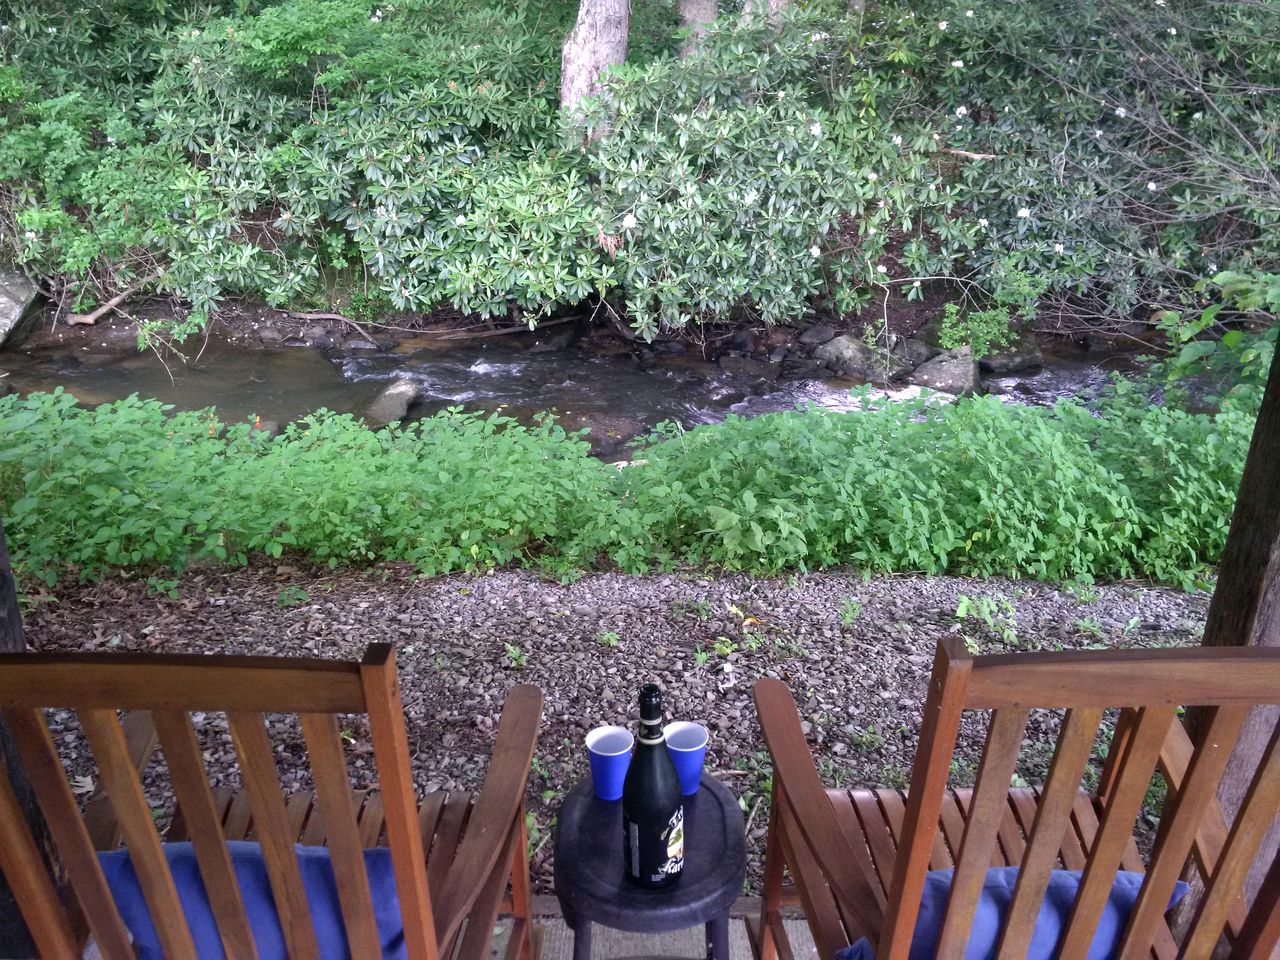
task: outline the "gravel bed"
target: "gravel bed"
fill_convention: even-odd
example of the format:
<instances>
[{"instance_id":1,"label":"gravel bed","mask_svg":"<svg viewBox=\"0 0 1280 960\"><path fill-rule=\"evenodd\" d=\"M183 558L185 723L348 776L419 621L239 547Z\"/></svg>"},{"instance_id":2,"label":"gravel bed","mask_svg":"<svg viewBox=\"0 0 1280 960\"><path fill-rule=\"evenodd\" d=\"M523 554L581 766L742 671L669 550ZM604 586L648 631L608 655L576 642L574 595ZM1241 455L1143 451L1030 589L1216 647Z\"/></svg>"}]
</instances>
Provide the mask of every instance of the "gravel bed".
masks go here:
<instances>
[{"instance_id":1,"label":"gravel bed","mask_svg":"<svg viewBox=\"0 0 1280 960\"><path fill-rule=\"evenodd\" d=\"M985 652L1107 645L1179 645L1199 642L1209 597L1130 583L1071 590L1038 582L828 573L773 579L674 574L634 577L605 572L563 586L520 571L423 579L398 569L360 573L301 570L283 566L184 576L170 598L137 581L112 581L31 597L24 621L34 649L188 651L358 658L367 642L395 641L419 788L472 789L480 784L506 690L518 682L535 683L545 691L546 707L527 798L533 827L535 880L541 893L551 890L550 831L560 796L587 771L582 738L589 728L604 723L634 724L636 689L648 679L662 683L671 715L703 722L713 731L707 764L739 795L750 818L751 888L756 889L768 813L763 802L770 770L749 692L763 674L786 680L797 697L808 736L828 784L906 785L934 646L940 638L959 632ZM73 717L61 713L50 720L81 794L92 788L91 767ZM283 779L302 787L308 781L294 718L272 716ZM214 715L197 718L216 781L236 781L224 720ZM1024 776L1034 778L1043 767L1056 716L1037 716L1028 731ZM368 783L374 774L361 722L347 720L354 779ZM985 725L979 717L965 723L955 777L970 778ZM962 595L993 600L990 623L955 616Z\"/></svg>"}]
</instances>

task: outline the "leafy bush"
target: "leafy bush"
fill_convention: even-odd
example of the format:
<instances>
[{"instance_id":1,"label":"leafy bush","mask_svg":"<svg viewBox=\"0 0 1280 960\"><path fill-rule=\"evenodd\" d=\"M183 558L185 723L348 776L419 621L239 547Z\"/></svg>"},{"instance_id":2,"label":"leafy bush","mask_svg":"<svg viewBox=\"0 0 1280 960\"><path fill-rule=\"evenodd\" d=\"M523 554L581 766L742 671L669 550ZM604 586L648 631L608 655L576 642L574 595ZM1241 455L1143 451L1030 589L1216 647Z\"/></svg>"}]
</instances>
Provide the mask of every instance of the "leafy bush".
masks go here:
<instances>
[{"instance_id":1,"label":"leafy bush","mask_svg":"<svg viewBox=\"0 0 1280 960\"><path fill-rule=\"evenodd\" d=\"M555 308L617 292L644 333L707 318L793 320L813 306L846 311L879 305L890 288L919 297L928 278L950 279L965 298L956 328L1002 335L999 324L1044 322L1048 312L1009 308L1027 277L1077 330L1202 307L1191 284L1221 271L1272 272L1280 257L1280 184L1272 158L1280 147L1280 9L1274 4L1121 3L1117 0L958 5L949 0L888 0L865 18L847 16L843 4L812 4L777 28L728 16L705 38L698 55L678 60L671 2L637 5L630 62L612 80L610 134L588 144L563 136L556 104L559 44L576 5L448 0L249 0L167 3L25 4L0 30L0 243L81 308L140 282L192 304L191 331L228 295L246 293L281 305L325 298L335 275L364 277L359 296L417 312L441 306L535 321Z\"/></svg>"},{"instance_id":2,"label":"leafy bush","mask_svg":"<svg viewBox=\"0 0 1280 960\"><path fill-rule=\"evenodd\" d=\"M686 563L765 572L846 564L873 571L912 570L1061 579L1145 575L1186 584L1218 559L1253 422L1253 411L1230 401L1212 417L1152 406L1131 390L1120 390L1099 416L1069 403L1051 410L1007 405L994 398L875 406L868 394L861 413L798 411L681 431L666 426L647 441L642 460L622 471L590 458L587 444L548 420L527 428L507 419L451 411L406 427L371 433L350 417L320 412L276 437L221 423L209 412L169 414L161 403L133 398L88 411L62 393L0 398L0 505L18 564L25 574L52 582L61 575L96 577L113 570L179 569L198 560L242 565L254 553L339 564L408 561L429 574L519 562L564 574L609 560L629 571Z\"/></svg>"}]
</instances>

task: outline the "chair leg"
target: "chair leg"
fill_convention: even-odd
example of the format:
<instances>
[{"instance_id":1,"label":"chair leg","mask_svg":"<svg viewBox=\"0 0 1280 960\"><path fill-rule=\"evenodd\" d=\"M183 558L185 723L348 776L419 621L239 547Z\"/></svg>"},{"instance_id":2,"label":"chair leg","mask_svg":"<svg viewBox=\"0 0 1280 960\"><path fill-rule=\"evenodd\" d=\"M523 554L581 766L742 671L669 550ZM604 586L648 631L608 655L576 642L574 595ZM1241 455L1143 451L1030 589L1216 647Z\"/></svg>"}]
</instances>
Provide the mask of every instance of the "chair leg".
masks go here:
<instances>
[{"instance_id":1,"label":"chair leg","mask_svg":"<svg viewBox=\"0 0 1280 960\"><path fill-rule=\"evenodd\" d=\"M513 923L510 943L507 953L508 960L536 960L535 951L528 836L523 803L518 812L518 832L511 870L511 898Z\"/></svg>"},{"instance_id":2,"label":"chair leg","mask_svg":"<svg viewBox=\"0 0 1280 960\"><path fill-rule=\"evenodd\" d=\"M777 931L781 930L781 903L785 861L780 838L780 830L778 820L781 815L779 792L775 784L771 801L769 826L767 840L760 915L756 923L747 922L749 936L756 960L778 960Z\"/></svg>"}]
</instances>

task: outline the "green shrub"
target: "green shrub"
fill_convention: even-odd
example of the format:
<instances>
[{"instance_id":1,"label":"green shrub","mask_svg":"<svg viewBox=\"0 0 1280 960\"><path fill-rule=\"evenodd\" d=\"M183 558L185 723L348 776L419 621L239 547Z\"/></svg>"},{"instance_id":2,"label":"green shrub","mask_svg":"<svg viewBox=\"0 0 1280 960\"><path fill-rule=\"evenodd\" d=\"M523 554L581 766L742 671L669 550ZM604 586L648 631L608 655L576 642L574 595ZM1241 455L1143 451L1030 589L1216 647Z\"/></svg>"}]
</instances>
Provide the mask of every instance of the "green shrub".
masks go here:
<instances>
[{"instance_id":1,"label":"green shrub","mask_svg":"<svg viewBox=\"0 0 1280 960\"><path fill-rule=\"evenodd\" d=\"M210 412L170 414L158 401L127 400L86 411L64 393L0 397L0 503L16 561L25 574L51 582L66 574L93 578L115 570L148 572L203 561L243 565L253 553L339 565L406 560L427 574L522 563L563 574L610 561L631 572L685 562L761 572L846 565L873 571L907 570L1051 578L1148 576L1188 584L1221 554L1254 412L1231 400L1214 416L1153 407L1132 389L1120 389L1098 416L1074 404L1032 409L981 397L948 405L879 403L863 395L864 412L796 411L681 431L665 427L646 442L640 461L621 472L588 456L588 445L548 420L526 428L508 419L450 411L406 427L371 433L351 417L319 412L276 437L219 422Z\"/></svg>"}]
</instances>

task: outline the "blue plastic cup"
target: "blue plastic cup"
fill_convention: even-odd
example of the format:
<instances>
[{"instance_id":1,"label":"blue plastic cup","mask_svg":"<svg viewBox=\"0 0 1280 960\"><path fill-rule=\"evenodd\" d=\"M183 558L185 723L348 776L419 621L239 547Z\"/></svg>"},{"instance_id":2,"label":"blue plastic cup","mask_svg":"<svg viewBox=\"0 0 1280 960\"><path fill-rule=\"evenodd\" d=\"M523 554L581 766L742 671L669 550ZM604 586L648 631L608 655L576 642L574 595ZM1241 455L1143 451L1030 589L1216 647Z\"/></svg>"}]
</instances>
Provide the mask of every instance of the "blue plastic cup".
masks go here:
<instances>
[{"instance_id":1,"label":"blue plastic cup","mask_svg":"<svg viewBox=\"0 0 1280 960\"><path fill-rule=\"evenodd\" d=\"M700 724L684 721L675 721L664 727L664 734L668 749L677 771L683 795L693 796L699 789L709 737L708 729Z\"/></svg>"},{"instance_id":2,"label":"blue plastic cup","mask_svg":"<svg viewBox=\"0 0 1280 960\"><path fill-rule=\"evenodd\" d=\"M625 777L629 766L634 739L630 731L621 726L608 725L594 728L586 737L592 780L597 797L606 801L618 801L622 796Z\"/></svg>"}]
</instances>

